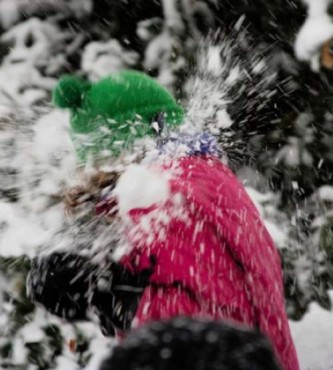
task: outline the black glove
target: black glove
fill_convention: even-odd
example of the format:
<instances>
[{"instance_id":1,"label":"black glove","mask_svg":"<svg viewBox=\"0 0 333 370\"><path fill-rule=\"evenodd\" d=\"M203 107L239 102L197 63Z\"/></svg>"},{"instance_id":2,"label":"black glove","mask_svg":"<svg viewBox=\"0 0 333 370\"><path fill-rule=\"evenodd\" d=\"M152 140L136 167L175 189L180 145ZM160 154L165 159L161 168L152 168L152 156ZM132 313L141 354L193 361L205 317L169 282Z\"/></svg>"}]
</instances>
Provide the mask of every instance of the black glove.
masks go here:
<instances>
[{"instance_id":1,"label":"black glove","mask_svg":"<svg viewBox=\"0 0 333 370\"><path fill-rule=\"evenodd\" d=\"M83 320L87 320L87 313L89 305L89 294L91 297L91 281L95 279L96 272L86 257L61 252L57 252L41 258L37 258L32 261L32 267L27 280L27 285L28 293L32 299L42 304L51 313L70 321Z\"/></svg>"},{"instance_id":2,"label":"black glove","mask_svg":"<svg viewBox=\"0 0 333 370\"><path fill-rule=\"evenodd\" d=\"M88 320L88 311L92 309L98 315L102 331L106 335L114 335L114 329L127 330L131 324L144 288L148 285L154 262L152 260L152 268L144 271L139 274L133 274L120 264L112 262L101 270L86 257L62 252L58 252L33 260L27 282L28 292L31 298L44 306L48 311L69 321Z\"/></svg>"}]
</instances>

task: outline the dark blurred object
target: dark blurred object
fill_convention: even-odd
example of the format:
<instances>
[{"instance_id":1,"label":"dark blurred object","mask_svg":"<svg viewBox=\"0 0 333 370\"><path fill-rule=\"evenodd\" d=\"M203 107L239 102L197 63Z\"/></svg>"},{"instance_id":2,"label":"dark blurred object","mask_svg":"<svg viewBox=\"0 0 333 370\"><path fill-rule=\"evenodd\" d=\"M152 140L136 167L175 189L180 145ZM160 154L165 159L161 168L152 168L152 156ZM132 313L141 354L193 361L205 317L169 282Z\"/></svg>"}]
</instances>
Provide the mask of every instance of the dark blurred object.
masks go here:
<instances>
[{"instance_id":1,"label":"dark blurred object","mask_svg":"<svg viewBox=\"0 0 333 370\"><path fill-rule=\"evenodd\" d=\"M78 257L74 255L59 253L55 253L48 256L38 259L33 260L31 270L28 277L28 293L32 299L44 305L47 309L51 313L71 321L80 320L86 320L89 303L89 297L90 281L94 279L94 270L86 258Z\"/></svg>"},{"instance_id":2,"label":"dark blurred object","mask_svg":"<svg viewBox=\"0 0 333 370\"><path fill-rule=\"evenodd\" d=\"M50 312L69 321L90 320L90 311L97 313L100 320L101 329L105 335L114 335L115 329L123 331L130 327L141 296L144 289L148 284L151 271L147 270L135 275L116 263L111 263L101 270L97 265L92 263L88 257L60 252L56 252L34 260L27 281L29 295L35 301L41 304Z\"/></svg>"},{"instance_id":3,"label":"dark blurred object","mask_svg":"<svg viewBox=\"0 0 333 370\"><path fill-rule=\"evenodd\" d=\"M125 370L141 370L145 369L158 370L170 369L175 370L211 370L215 369L232 370L280 370L268 340L260 333L222 322L211 322L180 317L169 321L161 322L155 322L130 333L112 352L111 356L104 361L100 370L120 369Z\"/></svg>"}]
</instances>

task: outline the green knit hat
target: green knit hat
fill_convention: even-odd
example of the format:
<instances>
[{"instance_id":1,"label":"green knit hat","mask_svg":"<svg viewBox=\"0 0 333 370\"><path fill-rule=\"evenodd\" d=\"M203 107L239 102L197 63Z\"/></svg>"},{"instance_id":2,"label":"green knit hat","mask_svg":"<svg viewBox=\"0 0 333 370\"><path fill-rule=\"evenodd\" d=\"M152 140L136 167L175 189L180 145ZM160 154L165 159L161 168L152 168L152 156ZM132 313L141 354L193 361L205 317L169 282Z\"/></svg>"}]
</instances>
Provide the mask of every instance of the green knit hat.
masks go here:
<instances>
[{"instance_id":1,"label":"green knit hat","mask_svg":"<svg viewBox=\"0 0 333 370\"><path fill-rule=\"evenodd\" d=\"M69 108L71 112L71 131L80 159L85 160L89 152L98 156L105 150L113 156L118 156L122 150L131 146L136 138L141 138L147 135L157 134L151 125L158 114L163 114L165 123L171 126L181 125L184 115L183 108L177 103L170 93L153 79L143 73L132 71L124 71L103 79L95 83L91 83L74 76L64 76L54 90L53 99L55 105L62 108Z\"/></svg>"}]
</instances>

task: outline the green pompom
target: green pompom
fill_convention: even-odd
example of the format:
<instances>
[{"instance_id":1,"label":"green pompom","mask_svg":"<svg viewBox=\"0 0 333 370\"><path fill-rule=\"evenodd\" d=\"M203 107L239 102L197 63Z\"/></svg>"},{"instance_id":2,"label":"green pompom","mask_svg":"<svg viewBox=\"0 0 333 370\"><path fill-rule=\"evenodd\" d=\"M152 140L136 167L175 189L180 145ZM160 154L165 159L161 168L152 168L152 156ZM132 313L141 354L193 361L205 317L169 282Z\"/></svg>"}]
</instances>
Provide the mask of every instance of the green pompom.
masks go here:
<instances>
[{"instance_id":1,"label":"green pompom","mask_svg":"<svg viewBox=\"0 0 333 370\"><path fill-rule=\"evenodd\" d=\"M79 108L81 105L84 98L85 93L90 89L90 83L78 77L74 76L67 75L61 79L56 87L53 92L53 101L55 105L61 108Z\"/></svg>"}]
</instances>

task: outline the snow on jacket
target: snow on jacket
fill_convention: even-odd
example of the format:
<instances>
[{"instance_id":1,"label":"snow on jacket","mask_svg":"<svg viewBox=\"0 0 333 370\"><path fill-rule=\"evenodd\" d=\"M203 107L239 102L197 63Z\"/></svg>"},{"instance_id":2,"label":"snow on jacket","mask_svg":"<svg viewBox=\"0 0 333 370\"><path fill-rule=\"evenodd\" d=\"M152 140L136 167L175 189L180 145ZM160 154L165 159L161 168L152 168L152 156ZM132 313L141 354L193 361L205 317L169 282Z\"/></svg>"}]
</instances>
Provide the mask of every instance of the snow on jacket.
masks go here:
<instances>
[{"instance_id":1,"label":"snow on jacket","mask_svg":"<svg viewBox=\"0 0 333 370\"><path fill-rule=\"evenodd\" d=\"M150 321L170 318L175 316L182 315L231 320L252 327L257 327L270 339L285 370L299 370L297 357L293 343L285 310L281 264L278 252L260 217L258 212L242 185L231 171L215 155L192 153L193 155L178 157L159 168L154 164L148 177L146 172L141 180L137 168L129 169L136 174L131 182L131 175L125 173L117 186L120 213L127 224L130 248L120 262L137 274L151 265L151 256L155 259L154 271L139 303L134 322L139 326Z\"/></svg>"}]
</instances>

